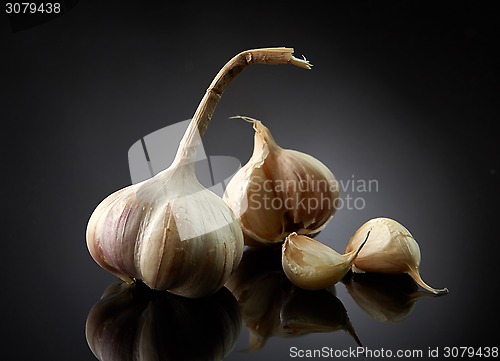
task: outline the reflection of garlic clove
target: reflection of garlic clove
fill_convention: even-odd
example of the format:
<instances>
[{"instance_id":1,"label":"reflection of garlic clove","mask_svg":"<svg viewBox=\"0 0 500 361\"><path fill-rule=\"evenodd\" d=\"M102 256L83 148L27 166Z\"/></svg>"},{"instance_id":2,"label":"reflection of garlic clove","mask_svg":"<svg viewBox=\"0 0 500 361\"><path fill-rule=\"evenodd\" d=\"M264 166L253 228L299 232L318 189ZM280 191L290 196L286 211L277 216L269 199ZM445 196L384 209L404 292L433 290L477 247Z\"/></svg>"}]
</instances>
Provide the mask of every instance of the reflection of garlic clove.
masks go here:
<instances>
[{"instance_id":1,"label":"reflection of garlic clove","mask_svg":"<svg viewBox=\"0 0 500 361\"><path fill-rule=\"evenodd\" d=\"M418 287L410 276L406 274L400 274L354 273L345 283L347 290L358 306L374 319L380 322L387 323L396 323L401 321L407 317L412 311L415 306L418 299L423 296L432 297L435 295L422 291L418 291Z\"/></svg>"},{"instance_id":2,"label":"reflection of garlic clove","mask_svg":"<svg viewBox=\"0 0 500 361\"><path fill-rule=\"evenodd\" d=\"M244 51L229 61L216 76L205 93L181 142L176 156L171 166L150 179L117 191L103 200L94 211L87 226L87 246L94 260L102 267L130 284L139 278L151 288L166 290L187 297L201 297L211 294L221 288L240 261L243 248L243 233L230 208L216 195L201 185L196 177L194 165L196 158L196 148L201 145L201 136L205 131L223 92L234 77L250 64L291 64L307 69L311 67L307 61L294 58L292 48L268 48Z\"/></svg>"},{"instance_id":3,"label":"reflection of garlic clove","mask_svg":"<svg viewBox=\"0 0 500 361\"><path fill-rule=\"evenodd\" d=\"M124 283L110 286L92 308L88 314L85 333L88 345L96 357L102 361L118 360L122 361L143 360L221 360L231 352L239 336L241 328L241 316L238 305L233 295L225 287L209 297L198 299L188 299L165 292L152 291L141 282L130 285ZM191 346L196 339L196 347Z\"/></svg>"},{"instance_id":4,"label":"reflection of garlic clove","mask_svg":"<svg viewBox=\"0 0 500 361\"><path fill-rule=\"evenodd\" d=\"M350 269L354 260L367 241L369 233L368 231L364 240L357 248L342 255L338 253L326 245L306 236L293 233L288 236L283 244L282 259L282 267L290 281L298 287L305 289L314 290L322 289L335 284L341 280Z\"/></svg>"},{"instance_id":5,"label":"reflection of garlic clove","mask_svg":"<svg viewBox=\"0 0 500 361\"><path fill-rule=\"evenodd\" d=\"M280 262L281 258L280 248L270 248L250 248L245 251L239 267L226 283L226 287L233 292L239 303L244 324L248 328L249 336L249 351L257 351L264 347L268 339L272 337L292 337L315 333L334 332L338 330L343 330L350 334L360 346L359 341L350 322L345 309L341 302L335 295L335 286L319 291L308 291L297 288L285 276Z\"/></svg>"},{"instance_id":6,"label":"reflection of garlic clove","mask_svg":"<svg viewBox=\"0 0 500 361\"><path fill-rule=\"evenodd\" d=\"M300 336L312 333L328 333L343 330L353 337L356 343L361 346L361 342L356 334L348 316L347 311L341 301L329 290L310 291L295 287L281 310L281 326L287 336Z\"/></svg>"},{"instance_id":7,"label":"reflection of garlic clove","mask_svg":"<svg viewBox=\"0 0 500 361\"><path fill-rule=\"evenodd\" d=\"M252 123L255 131L254 150L250 161L237 172L228 185L224 199L235 213L242 227L245 238L245 243L252 246L258 246L281 243L287 235L293 232L312 236L320 232L331 218L336 210L339 194L337 181L329 169L322 163L310 155L293 150L281 148L274 140L268 128L259 121L248 117L240 117Z\"/></svg>"},{"instance_id":8,"label":"reflection of garlic clove","mask_svg":"<svg viewBox=\"0 0 500 361\"><path fill-rule=\"evenodd\" d=\"M249 343L248 350L253 352L262 349L269 338L279 333L280 327L280 316L281 308L290 293L292 286L283 273L280 263L280 249L264 248L266 249L248 249L243 253L243 257L239 267L228 280L226 286L235 296L239 303L244 324L249 330Z\"/></svg>"},{"instance_id":9,"label":"reflection of garlic clove","mask_svg":"<svg viewBox=\"0 0 500 361\"><path fill-rule=\"evenodd\" d=\"M419 273L419 266L421 257L419 245L407 229L402 225L394 220L387 218L376 218L368 221L359 228L350 240L345 252L349 252L358 248L367 231L371 231L370 241L363 249L354 261L353 270L360 272L367 272L390 273L396 274L403 273L407 273L423 288L435 294L444 294L448 292L448 288L440 289L432 288L423 281Z\"/></svg>"}]
</instances>

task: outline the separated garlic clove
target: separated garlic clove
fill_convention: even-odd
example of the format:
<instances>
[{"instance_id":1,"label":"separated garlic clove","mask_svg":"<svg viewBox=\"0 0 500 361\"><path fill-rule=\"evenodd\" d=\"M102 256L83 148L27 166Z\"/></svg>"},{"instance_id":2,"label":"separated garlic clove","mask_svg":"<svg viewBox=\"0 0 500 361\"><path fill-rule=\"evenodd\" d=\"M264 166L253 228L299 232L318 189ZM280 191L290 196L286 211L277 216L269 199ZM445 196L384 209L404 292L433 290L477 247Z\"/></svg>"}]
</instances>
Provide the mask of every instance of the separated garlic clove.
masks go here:
<instances>
[{"instance_id":1,"label":"separated garlic clove","mask_svg":"<svg viewBox=\"0 0 500 361\"><path fill-rule=\"evenodd\" d=\"M102 201L91 215L87 228L87 244L90 254L99 265L129 283L141 280L151 288L169 291L176 294L193 298L207 296L219 290L239 264L243 250L243 236L241 228L230 208L216 195L198 183L195 172L196 150L201 144L201 138L209 123L222 94L234 77L250 64L291 64L307 69L311 67L307 61L294 58L292 48L267 48L244 51L231 59L218 73L204 95L182 139L176 156L171 166L150 179L117 191Z\"/></svg>"},{"instance_id":2,"label":"separated garlic clove","mask_svg":"<svg viewBox=\"0 0 500 361\"><path fill-rule=\"evenodd\" d=\"M285 273L292 283L299 287L304 289L315 290L323 289L339 282L347 273L350 269L353 262L365 244L369 235L367 231L365 240L354 249L342 255L338 253L326 245L306 236L293 233L287 237L282 247L282 266Z\"/></svg>"},{"instance_id":3,"label":"separated garlic clove","mask_svg":"<svg viewBox=\"0 0 500 361\"><path fill-rule=\"evenodd\" d=\"M268 128L259 121L248 117L240 117L252 123L255 132L253 153L249 162L240 169L230 181L223 198L234 212L239 221L245 236L245 244L253 246L270 245L283 242L286 236L293 232L312 236L320 232L335 213L339 196L339 189L337 181L331 171L322 163L310 155L293 150L281 148L274 140Z\"/></svg>"},{"instance_id":4,"label":"separated garlic clove","mask_svg":"<svg viewBox=\"0 0 500 361\"><path fill-rule=\"evenodd\" d=\"M359 272L367 272L390 273L396 274L403 273L407 273L423 288L435 294L441 294L448 293L448 288L438 289L432 288L423 281L419 273L419 267L421 256L419 245L407 229L395 220L387 218L376 218L368 221L359 228L350 240L345 252L349 252L357 248L363 239L363 235L369 230L371 231L370 242L363 249L354 261L353 270Z\"/></svg>"}]
</instances>

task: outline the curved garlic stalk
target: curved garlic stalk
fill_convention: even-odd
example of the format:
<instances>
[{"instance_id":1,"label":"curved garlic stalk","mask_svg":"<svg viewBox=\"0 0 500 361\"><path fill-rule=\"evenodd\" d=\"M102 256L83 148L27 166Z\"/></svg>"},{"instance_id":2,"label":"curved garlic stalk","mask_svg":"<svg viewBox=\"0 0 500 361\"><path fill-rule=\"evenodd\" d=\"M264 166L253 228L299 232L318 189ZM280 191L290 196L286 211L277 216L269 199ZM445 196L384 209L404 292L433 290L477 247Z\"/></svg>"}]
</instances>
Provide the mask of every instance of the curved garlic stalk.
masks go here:
<instances>
[{"instance_id":1,"label":"curved garlic stalk","mask_svg":"<svg viewBox=\"0 0 500 361\"><path fill-rule=\"evenodd\" d=\"M201 185L195 175L196 148L201 144L201 137L205 131L222 94L234 77L250 64L291 64L304 68L310 68L310 64L304 60L295 59L292 48L269 48L244 51L233 58L219 71L204 95L181 141L175 158L171 166L150 179L122 189L110 195L99 204L90 218L87 229L87 245L92 256L99 265L129 283L139 279L152 288L164 290L187 297L202 297L213 293L222 287L241 259L243 247L243 237L241 229L229 207L216 195Z\"/></svg>"},{"instance_id":2,"label":"curved garlic stalk","mask_svg":"<svg viewBox=\"0 0 500 361\"><path fill-rule=\"evenodd\" d=\"M448 293L448 288L438 289L432 288L423 281L419 273L419 267L421 256L419 245L408 230L402 225L393 219L385 218L375 218L368 221L359 228L350 240L346 250L348 252L357 248L367 230L372 230L371 240L354 261L353 270L359 272L368 272L391 273L395 274L406 273L410 275L422 288L435 294L443 294Z\"/></svg>"},{"instance_id":3,"label":"curved garlic stalk","mask_svg":"<svg viewBox=\"0 0 500 361\"><path fill-rule=\"evenodd\" d=\"M283 242L286 236L293 232L312 236L317 234L324 228L335 212L339 196L338 184L333 174L325 165L315 158L307 154L293 150L281 148L275 141L270 132L260 121L249 117L237 116L252 123L255 132L253 153L249 162L240 169L233 177L229 183L223 198L233 211L240 222L245 238L245 244L252 246L272 245Z\"/></svg>"},{"instance_id":4,"label":"curved garlic stalk","mask_svg":"<svg viewBox=\"0 0 500 361\"><path fill-rule=\"evenodd\" d=\"M347 273L350 269L353 262L368 239L369 231L363 242L357 246L357 248L342 255L338 253L329 247L309 237L293 233L288 236L283 244L282 253L282 267L290 281L298 287L305 289L314 290L322 289L338 283Z\"/></svg>"}]
</instances>

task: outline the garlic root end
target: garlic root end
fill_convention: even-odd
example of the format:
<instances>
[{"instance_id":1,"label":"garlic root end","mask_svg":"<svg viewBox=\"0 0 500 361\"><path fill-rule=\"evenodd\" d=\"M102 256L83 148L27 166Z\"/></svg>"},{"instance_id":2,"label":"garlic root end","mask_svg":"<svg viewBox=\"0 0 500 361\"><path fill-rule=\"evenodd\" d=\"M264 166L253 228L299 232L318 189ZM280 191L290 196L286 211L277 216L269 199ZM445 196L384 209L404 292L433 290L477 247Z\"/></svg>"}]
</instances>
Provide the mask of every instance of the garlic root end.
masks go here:
<instances>
[{"instance_id":1,"label":"garlic root end","mask_svg":"<svg viewBox=\"0 0 500 361\"><path fill-rule=\"evenodd\" d=\"M414 269L412 269L407 272L413 279L416 283L426 290L433 293L437 295L441 295L446 294L449 292L448 288L436 289L430 286L424 282L420 275L419 271Z\"/></svg>"}]
</instances>

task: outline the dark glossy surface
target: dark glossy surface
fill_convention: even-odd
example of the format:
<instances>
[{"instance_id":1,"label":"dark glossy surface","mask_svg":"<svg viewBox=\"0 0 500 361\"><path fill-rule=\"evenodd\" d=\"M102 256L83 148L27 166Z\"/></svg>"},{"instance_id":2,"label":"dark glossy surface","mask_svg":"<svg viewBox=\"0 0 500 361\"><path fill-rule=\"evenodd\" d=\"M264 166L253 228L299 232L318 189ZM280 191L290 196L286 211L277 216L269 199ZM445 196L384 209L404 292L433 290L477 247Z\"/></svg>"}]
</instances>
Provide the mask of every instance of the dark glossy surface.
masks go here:
<instances>
[{"instance_id":1,"label":"dark glossy surface","mask_svg":"<svg viewBox=\"0 0 500 361\"><path fill-rule=\"evenodd\" d=\"M342 252L356 229L370 217L392 217L407 226L421 246L421 276L433 287L449 287L450 294L440 297L422 297L406 277L354 276L330 290L312 294L294 289L280 273L279 261L261 262L259 253L244 258L258 260L241 276L241 282L260 290L263 308L250 307L252 294L230 296L240 300L242 328L226 360L255 360L290 359L290 348L343 350L357 346L356 339L370 349L411 350L450 346L492 346L498 343L497 281L499 176L498 132L492 127L498 117L499 91L498 59L494 53L499 35L498 12L478 5L452 8L433 4L339 5L326 8L310 3L301 6L240 3L228 7L207 1L202 4L82 0L68 13L42 25L13 33L0 14L0 118L3 124L2 139L3 246L2 251L2 360L96 360L85 336L87 318L107 287L118 280L98 267L87 252L84 229L94 208L108 194L131 183L126 152L141 136L191 117L212 77L227 60L241 50L265 46L292 46L315 65L311 72L286 66L249 68L237 78L224 95L204 139L207 154L233 156L244 162L250 157L253 137L249 124L228 117L239 113L264 120L280 145L311 154L325 163L344 184L344 199L364 199L340 209L317 239ZM184 333L177 333L174 350L162 346L163 354L183 348L200 350L216 331L200 321L207 334L206 340L180 339ZM376 180L376 186L367 192L347 182ZM164 319L178 319L165 308ZM161 328L161 336L173 330ZM260 325L258 337L251 333ZM270 271L269 277L256 277Z\"/></svg>"}]
</instances>

